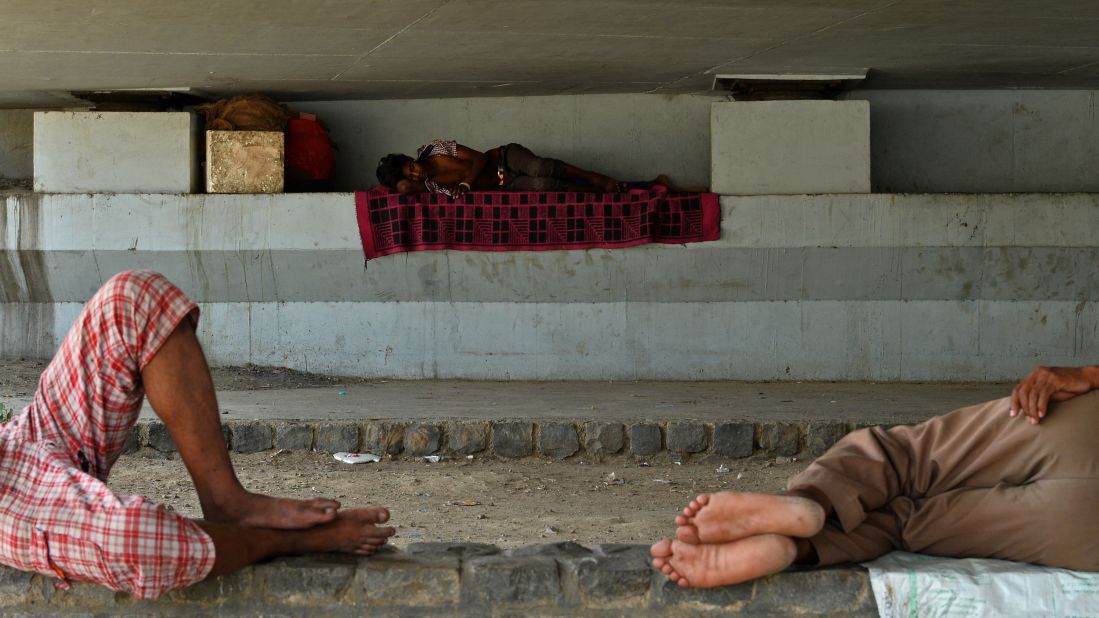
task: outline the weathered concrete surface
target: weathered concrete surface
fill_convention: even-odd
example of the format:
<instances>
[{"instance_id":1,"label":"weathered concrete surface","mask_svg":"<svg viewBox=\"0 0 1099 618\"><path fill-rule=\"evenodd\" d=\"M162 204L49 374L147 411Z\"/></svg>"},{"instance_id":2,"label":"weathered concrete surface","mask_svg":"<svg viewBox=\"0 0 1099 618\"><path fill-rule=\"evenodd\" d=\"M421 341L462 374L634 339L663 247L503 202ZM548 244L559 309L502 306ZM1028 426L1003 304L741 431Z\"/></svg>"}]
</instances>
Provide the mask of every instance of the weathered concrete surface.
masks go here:
<instances>
[{"instance_id":1,"label":"weathered concrete surface","mask_svg":"<svg viewBox=\"0 0 1099 618\"><path fill-rule=\"evenodd\" d=\"M339 146L336 171L338 186L344 190L365 189L378 183L374 172L381 157L392 152L413 153L418 146L434 138L454 139L470 147L482 150L517 141L541 156L554 157L625 180L648 180L662 173L683 185L710 185L710 133L709 106L718 96L696 95L659 96L639 94L538 97L509 97L375 101L321 101L293 103L293 108L317 113L329 126Z\"/></svg>"},{"instance_id":2,"label":"weathered concrete surface","mask_svg":"<svg viewBox=\"0 0 1099 618\"><path fill-rule=\"evenodd\" d=\"M873 190L884 192L1099 192L1099 176L1093 172L1099 165L1099 120L1096 116L1096 90L859 90L849 96L870 101Z\"/></svg>"},{"instance_id":3,"label":"weathered concrete surface","mask_svg":"<svg viewBox=\"0 0 1099 618\"><path fill-rule=\"evenodd\" d=\"M680 246L654 245L618 251L480 252L426 252L382 257L363 269L351 194L309 194L266 196L192 195L43 195L6 194L4 235L0 237L0 333L7 333L0 355L48 357L83 303L108 276L130 267L159 269L200 303L205 313L200 333L214 363L279 365L321 373L396 378L550 379L1012 380L1039 364L1094 363L1099 339L1099 281L1093 230L1099 228L1099 196L1090 194L725 196L721 240Z\"/></svg>"},{"instance_id":4,"label":"weathered concrete surface","mask_svg":"<svg viewBox=\"0 0 1099 618\"><path fill-rule=\"evenodd\" d=\"M133 88L191 88L218 96L261 91L296 99L358 99L538 95L607 92L709 92L715 73L837 73L873 68L869 78L885 87L1082 88L1099 86L1094 53L1094 26L1099 10L1090 0L1000 3L976 0L922 4L868 0L829 0L766 2L667 2L545 0L540 2L419 0L329 3L322 12L296 0L277 0L227 11L221 2L194 0L186 13L140 0L115 0L102 6L77 5L62 14L35 0L7 0L0 5L0 23L7 25L0 60L6 78L0 86L0 104L54 104L69 91ZM254 36L258 19L272 36ZM465 40L462 47L435 42Z\"/></svg>"},{"instance_id":5,"label":"weathered concrete surface","mask_svg":"<svg viewBox=\"0 0 1099 618\"><path fill-rule=\"evenodd\" d=\"M870 108L866 101L852 100L842 101L809 100L791 101L714 102L711 107L711 185L714 192L737 195L778 195L836 193L870 193L871 187Z\"/></svg>"},{"instance_id":6,"label":"weathered concrete surface","mask_svg":"<svg viewBox=\"0 0 1099 618\"><path fill-rule=\"evenodd\" d=\"M193 114L182 112L35 112L34 117L34 190L38 192L73 193L98 192L148 193L187 193L198 189L197 120Z\"/></svg>"},{"instance_id":7,"label":"weathered concrete surface","mask_svg":"<svg viewBox=\"0 0 1099 618\"><path fill-rule=\"evenodd\" d=\"M33 112L29 110L0 110L0 179L31 179L33 172L32 163L33 129Z\"/></svg>"},{"instance_id":8,"label":"weathered concrete surface","mask_svg":"<svg viewBox=\"0 0 1099 618\"><path fill-rule=\"evenodd\" d=\"M123 614L129 616L187 616L206 613L222 616L293 615L357 616L368 615L429 616L540 615L599 616L721 616L741 614L784 616L870 617L878 615L867 573L858 567L829 568L813 571L785 573L734 586L707 590L681 590L648 565L647 545L601 545L590 549L571 543L531 546L502 551L491 545L416 543L404 551L384 550L371 559L325 554L273 560L163 595L158 601L140 601L95 585L74 582L70 590L55 589L51 578L0 568L0 611L6 615L66 616L75 614Z\"/></svg>"}]
</instances>

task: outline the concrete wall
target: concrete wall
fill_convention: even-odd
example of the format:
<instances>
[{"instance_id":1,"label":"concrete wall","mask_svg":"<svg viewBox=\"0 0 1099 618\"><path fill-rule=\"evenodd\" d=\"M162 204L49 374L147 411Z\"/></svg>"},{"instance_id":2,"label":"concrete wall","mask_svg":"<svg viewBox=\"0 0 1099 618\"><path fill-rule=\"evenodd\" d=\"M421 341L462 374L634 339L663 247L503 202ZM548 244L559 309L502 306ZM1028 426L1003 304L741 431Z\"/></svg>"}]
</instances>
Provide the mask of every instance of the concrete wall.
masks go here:
<instances>
[{"instance_id":1,"label":"concrete wall","mask_svg":"<svg viewBox=\"0 0 1099 618\"><path fill-rule=\"evenodd\" d=\"M623 177L644 178L663 171L684 184L709 185L710 128L707 105L724 97L641 95L580 95L574 96L425 100L294 102L295 109L316 111L331 125L339 145L340 189L351 190L376 184L373 174L378 158L389 152L409 152L432 137L449 136L479 148L489 148L509 140L519 140L535 150ZM1099 122L1095 116L1095 91L1004 90L865 90L852 92L848 98L870 100L873 191L882 192L1099 192Z\"/></svg>"},{"instance_id":2,"label":"concrete wall","mask_svg":"<svg viewBox=\"0 0 1099 618\"><path fill-rule=\"evenodd\" d=\"M625 180L645 180L664 172L681 184L708 186L710 165L710 103L723 97L646 95L641 94L366 101L292 102L293 109L315 112L328 124L339 147L337 169L340 190L365 189L378 183L374 174L379 158L391 152L413 153L423 143L437 137L453 139L482 151L514 140L530 148L537 154L554 157Z\"/></svg>"},{"instance_id":3,"label":"concrete wall","mask_svg":"<svg viewBox=\"0 0 1099 618\"><path fill-rule=\"evenodd\" d=\"M724 97L646 95L640 94L369 101L294 102L294 109L317 112L330 124L340 149L337 155L340 190L353 190L375 185L374 169L380 156L395 151L409 152L432 137L449 136L479 148L489 148L514 139L540 152L625 178L643 178L665 172L683 184L710 185L710 103ZM974 91L866 90L852 92L850 98L870 100L873 191L887 192L1095 192L1099 186L1099 123L1094 116L1096 91ZM0 178L29 178L31 174L31 132L29 111L0 109Z\"/></svg>"},{"instance_id":4,"label":"concrete wall","mask_svg":"<svg viewBox=\"0 0 1099 618\"><path fill-rule=\"evenodd\" d=\"M28 110L0 110L0 179L30 179L32 175L33 112Z\"/></svg>"},{"instance_id":5,"label":"concrete wall","mask_svg":"<svg viewBox=\"0 0 1099 618\"><path fill-rule=\"evenodd\" d=\"M883 90L851 92L851 97L870 100L873 191L885 192L1099 192L1099 120L1096 116L1096 91L1027 90L969 91Z\"/></svg>"},{"instance_id":6,"label":"concrete wall","mask_svg":"<svg viewBox=\"0 0 1099 618\"><path fill-rule=\"evenodd\" d=\"M48 357L83 302L111 274L130 267L160 269L204 306L201 335L215 363L281 365L304 370L395 378L550 379L698 379L1013 380L1037 363L1092 364L1099 350L1099 252L1093 234L1099 227L1099 195L844 195L724 197L722 239L708 243L646 246L616 251L480 252L425 252L381 257L363 268L351 194L240 196L10 194L5 198L0 240L0 355Z\"/></svg>"}]
</instances>

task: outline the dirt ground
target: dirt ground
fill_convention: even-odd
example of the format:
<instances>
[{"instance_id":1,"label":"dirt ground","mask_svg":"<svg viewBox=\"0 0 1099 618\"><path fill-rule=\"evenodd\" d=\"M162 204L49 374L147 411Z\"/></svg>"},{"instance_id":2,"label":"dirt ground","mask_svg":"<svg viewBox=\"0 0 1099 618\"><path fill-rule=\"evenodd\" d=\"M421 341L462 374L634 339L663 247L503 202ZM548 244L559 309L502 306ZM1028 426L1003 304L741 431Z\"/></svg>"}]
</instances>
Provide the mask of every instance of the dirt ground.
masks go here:
<instances>
[{"instance_id":1,"label":"dirt ground","mask_svg":"<svg viewBox=\"0 0 1099 618\"><path fill-rule=\"evenodd\" d=\"M303 373L295 370L273 367L263 367L252 365L212 368L211 373L217 391L238 391L245 390L313 388L343 384L354 384L372 382L366 379ZM45 361L18 359L16 360L0 360L0 396L17 397L26 397L33 393L39 378L46 365Z\"/></svg>"},{"instance_id":2,"label":"dirt ground","mask_svg":"<svg viewBox=\"0 0 1099 618\"><path fill-rule=\"evenodd\" d=\"M432 464L416 460L396 460L354 465L337 462L329 454L298 451L272 451L233 456L238 475L248 489L263 493L300 498L321 496L337 498L346 508L378 503L389 508L399 532L393 542L397 547L420 541L454 541L490 543L505 547L572 540L588 546L603 543L647 543L673 532L672 518L695 494L720 490L775 491L782 488L787 477L801 470L806 462L753 459L679 465L669 460L646 465L624 458L596 463L575 459L559 462L529 458L512 461L455 458ZM191 480L177 455L147 450L121 457L111 474L111 487L120 494L139 494L169 505L187 516L201 517ZM306 388L367 382L361 379L308 374L281 368L246 366L213 369L217 390L242 390ZM46 364L35 360L0 361L0 396L25 397L32 393Z\"/></svg>"},{"instance_id":3,"label":"dirt ground","mask_svg":"<svg viewBox=\"0 0 1099 618\"><path fill-rule=\"evenodd\" d=\"M300 451L271 452L232 456L242 483L252 491L300 498L335 497L347 508L379 503L390 509L397 535L392 542L397 547L421 541L479 542L508 547L571 540L587 546L603 543L648 543L673 532L672 517L697 493L723 490L772 492L784 488L785 479L805 467L802 461L733 460L725 463L678 465L671 461L645 466L628 459L596 464L576 461L554 462L530 458L512 461L456 459L432 464L408 459L353 465L337 462L329 454ZM111 475L111 487L121 494L138 494L168 504L184 515L201 517L192 484L178 456L146 451L121 457Z\"/></svg>"}]
</instances>

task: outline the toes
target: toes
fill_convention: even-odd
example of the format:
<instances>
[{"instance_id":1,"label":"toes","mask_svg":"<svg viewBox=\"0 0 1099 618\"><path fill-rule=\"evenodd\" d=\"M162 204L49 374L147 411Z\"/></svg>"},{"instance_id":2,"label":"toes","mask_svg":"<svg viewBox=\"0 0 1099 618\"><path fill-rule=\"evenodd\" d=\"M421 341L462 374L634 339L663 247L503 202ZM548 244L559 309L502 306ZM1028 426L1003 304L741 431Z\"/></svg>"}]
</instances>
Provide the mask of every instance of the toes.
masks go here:
<instances>
[{"instance_id":1,"label":"toes","mask_svg":"<svg viewBox=\"0 0 1099 618\"><path fill-rule=\"evenodd\" d=\"M307 505L307 508L315 511L324 516L334 517L341 505L337 500L319 498L310 501Z\"/></svg>"},{"instance_id":2,"label":"toes","mask_svg":"<svg viewBox=\"0 0 1099 618\"><path fill-rule=\"evenodd\" d=\"M672 541L669 539L662 539L651 546L650 553L655 558L666 558L672 555Z\"/></svg>"},{"instance_id":3,"label":"toes","mask_svg":"<svg viewBox=\"0 0 1099 618\"><path fill-rule=\"evenodd\" d=\"M700 508L708 504L710 500L710 494L702 494L697 497L695 501L697 502Z\"/></svg>"},{"instance_id":4,"label":"toes","mask_svg":"<svg viewBox=\"0 0 1099 618\"><path fill-rule=\"evenodd\" d=\"M667 563L663 558L653 558L652 563L653 567L658 570L662 570Z\"/></svg>"},{"instance_id":5,"label":"toes","mask_svg":"<svg viewBox=\"0 0 1099 618\"><path fill-rule=\"evenodd\" d=\"M375 507L367 507L361 510L366 514L365 518L373 523L383 523L389 520L390 514L388 510L383 507L373 506Z\"/></svg>"},{"instance_id":6,"label":"toes","mask_svg":"<svg viewBox=\"0 0 1099 618\"><path fill-rule=\"evenodd\" d=\"M691 521L691 517L684 515L680 515L675 517L675 522L677 526L682 526L689 525Z\"/></svg>"},{"instance_id":7,"label":"toes","mask_svg":"<svg viewBox=\"0 0 1099 618\"><path fill-rule=\"evenodd\" d=\"M698 530L694 525L682 525L677 528L676 535L676 540L693 545L698 545L702 543Z\"/></svg>"}]
</instances>

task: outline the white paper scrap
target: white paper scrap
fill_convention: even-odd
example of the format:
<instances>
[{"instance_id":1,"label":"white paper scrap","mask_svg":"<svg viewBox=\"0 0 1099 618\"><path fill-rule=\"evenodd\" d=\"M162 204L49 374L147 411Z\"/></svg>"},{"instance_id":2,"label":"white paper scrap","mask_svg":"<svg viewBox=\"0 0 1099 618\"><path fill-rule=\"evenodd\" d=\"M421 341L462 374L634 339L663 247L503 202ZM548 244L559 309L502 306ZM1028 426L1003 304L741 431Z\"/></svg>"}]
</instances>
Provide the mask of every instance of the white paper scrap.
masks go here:
<instances>
[{"instance_id":1,"label":"white paper scrap","mask_svg":"<svg viewBox=\"0 0 1099 618\"><path fill-rule=\"evenodd\" d=\"M350 464L369 463L381 462L381 457L377 455L369 453L360 453L338 452L333 454L334 458L341 462Z\"/></svg>"}]
</instances>

